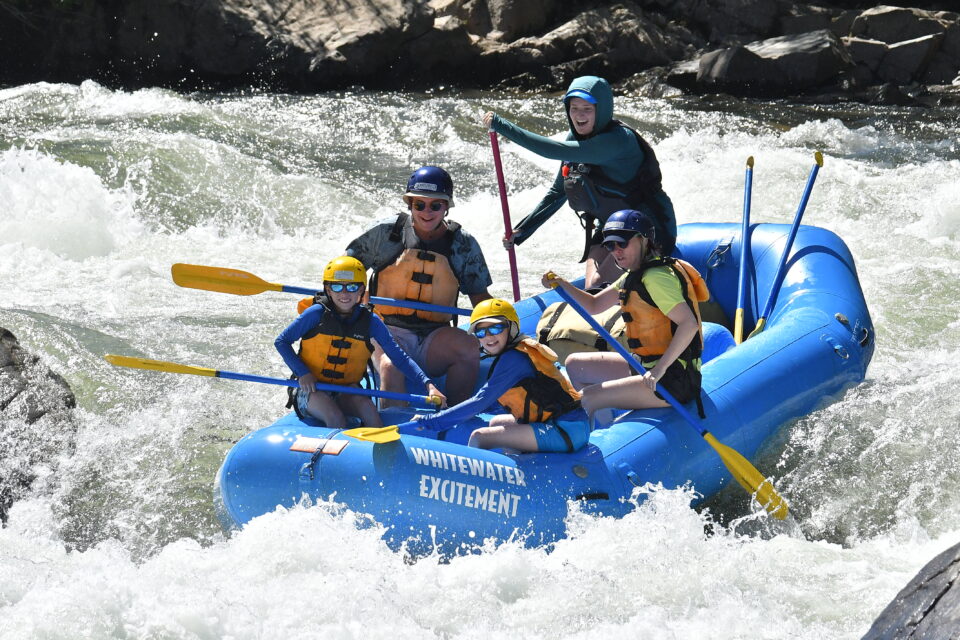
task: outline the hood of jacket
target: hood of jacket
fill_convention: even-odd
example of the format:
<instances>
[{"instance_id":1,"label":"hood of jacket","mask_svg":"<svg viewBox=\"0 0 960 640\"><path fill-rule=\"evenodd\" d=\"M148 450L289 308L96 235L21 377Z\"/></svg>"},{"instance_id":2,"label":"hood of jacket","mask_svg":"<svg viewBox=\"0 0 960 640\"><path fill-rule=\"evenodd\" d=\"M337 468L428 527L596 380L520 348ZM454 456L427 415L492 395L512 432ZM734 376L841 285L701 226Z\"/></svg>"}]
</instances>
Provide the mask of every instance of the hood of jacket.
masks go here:
<instances>
[{"instance_id":1,"label":"hood of jacket","mask_svg":"<svg viewBox=\"0 0 960 640\"><path fill-rule=\"evenodd\" d=\"M569 86L564 98L564 106L570 130L574 138L581 138L576 132L569 115L570 92L577 90L585 92L596 100L596 117L593 131L586 137L590 137L604 130L613 118L613 96L611 87L605 79L597 76L581 76L573 80Z\"/></svg>"}]
</instances>

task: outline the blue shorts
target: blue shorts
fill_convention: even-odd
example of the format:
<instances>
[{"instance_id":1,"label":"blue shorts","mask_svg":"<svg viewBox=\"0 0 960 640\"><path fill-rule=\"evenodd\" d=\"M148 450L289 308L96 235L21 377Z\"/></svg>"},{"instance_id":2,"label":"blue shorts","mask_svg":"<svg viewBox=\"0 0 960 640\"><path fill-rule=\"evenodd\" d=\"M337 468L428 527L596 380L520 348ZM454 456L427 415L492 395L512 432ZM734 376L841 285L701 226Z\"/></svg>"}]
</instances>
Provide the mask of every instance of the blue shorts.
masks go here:
<instances>
[{"instance_id":1,"label":"blue shorts","mask_svg":"<svg viewBox=\"0 0 960 640\"><path fill-rule=\"evenodd\" d=\"M537 422L529 424L533 428L539 452L550 452L569 453L580 449L586 445L589 439L590 432L589 421L585 413L579 411L570 413L547 422ZM577 418L578 414L582 414L582 419Z\"/></svg>"}]
</instances>

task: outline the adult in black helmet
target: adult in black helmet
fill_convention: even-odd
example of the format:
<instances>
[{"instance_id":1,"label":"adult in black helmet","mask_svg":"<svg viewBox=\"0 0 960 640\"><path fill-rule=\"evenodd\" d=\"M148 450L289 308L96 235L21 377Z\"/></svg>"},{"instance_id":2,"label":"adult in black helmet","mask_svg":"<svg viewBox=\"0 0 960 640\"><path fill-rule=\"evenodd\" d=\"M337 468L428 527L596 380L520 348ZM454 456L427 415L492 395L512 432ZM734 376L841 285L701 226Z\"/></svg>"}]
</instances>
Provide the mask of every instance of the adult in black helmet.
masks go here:
<instances>
[{"instance_id":1,"label":"adult in black helmet","mask_svg":"<svg viewBox=\"0 0 960 640\"><path fill-rule=\"evenodd\" d=\"M636 409L669 406L655 390L660 383L681 403L697 400L700 411L700 357L703 343L699 304L709 298L708 288L695 268L682 260L661 256L652 240L655 234L653 223L645 213L635 210L622 210L611 214L603 228L603 246L626 273L610 286L595 294L582 291L550 271L543 276L544 287L560 286L593 315L619 302L623 311L629 349L636 355L647 372L642 376L634 376L632 367L616 352L579 353L571 355L566 361L567 373L575 387L582 390L582 406L592 417L598 410L607 408Z\"/></svg>"},{"instance_id":2,"label":"adult in black helmet","mask_svg":"<svg viewBox=\"0 0 960 640\"><path fill-rule=\"evenodd\" d=\"M583 76L572 80L563 102L570 131L565 140L556 140L532 133L489 111L482 120L490 129L538 155L562 162L551 188L534 210L516 225L511 241L519 246L567 202L580 217L585 229L585 246L582 261L586 261L586 287L591 288L612 280L619 275L614 262L601 246L601 233L594 225L602 226L614 211L643 208L649 211L657 231L656 240L664 256L672 254L676 235L676 220L671 200L662 189L659 164L652 148L636 130L613 118L613 94L607 80L596 76Z\"/></svg>"},{"instance_id":3,"label":"adult in black helmet","mask_svg":"<svg viewBox=\"0 0 960 640\"><path fill-rule=\"evenodd\" d=\"M493 282L478 242L458 224L446 218L453 203L453 181L445 170L436 166L423 166L410 176L403 197L406 209L398 215L379 222L348 244L346 254L358 259L373 270L370 286L370 295L402 300L412 300L449 307L456 307L460 292L467 295L473 305L491 297L487 289ZM400 306L379 305L375 308L399 344L431 378L446 375L446 396L451 404L460 402L471 396L476 385L479 365L479 351L476 338L452 325L451 314L416 310ZM405 392L405 378L378 348L372 355L380 373L382 388L393 391Z\"/></svg>"}]
</instances>

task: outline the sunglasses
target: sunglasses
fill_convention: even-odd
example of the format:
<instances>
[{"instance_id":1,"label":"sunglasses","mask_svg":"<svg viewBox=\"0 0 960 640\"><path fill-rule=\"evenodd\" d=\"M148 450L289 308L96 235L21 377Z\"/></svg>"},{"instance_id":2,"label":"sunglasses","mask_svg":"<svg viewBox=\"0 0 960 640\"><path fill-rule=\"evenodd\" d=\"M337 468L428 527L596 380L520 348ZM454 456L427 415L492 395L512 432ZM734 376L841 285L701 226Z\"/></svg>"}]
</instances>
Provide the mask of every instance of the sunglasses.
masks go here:
<instances>
[{"instance_id":1,"label":"sunglasses","mask_svg":"<svg viewBox=\"0 0 960 640\"><path fill-rule=\"evenodd\" d=\"M339 293L345 290L349 293L355 293L360 290L363 285L360 283L325 283L325 286L329 287L330 290L335 293Z\"/></svg>"},{"instance_id":2,"label":"sunglasses","mask_svg":"<svg viewBox=\"0 0 960 640\"><path fill-rule=\"evenodd\" d=\"M487 334L494 336L501 334L508 326L504 323L499 323L492 325L483 327L474 330L474 335L479 339L485 338Z\"/></svg>"},{"instance_id":3,"label":"sunglasses","mask_svg":"<svg viewBox=\"0 0 960 640\"><path fill-rule=\"evenodd\" d=\"M430 203L430 210L434 212L440 211L448 204L444 201L437 200ZM412 201L412 207L418 211L423 211L427 206L426 202L420 201Z\"/></svg>"},{"instance_id":4,"label":"sunglasses","mask_svg":"<svg viewBox=\"0 0 960 640\"><path fill-rule=\"evenodd\" d=\"M609 240L602 242L602 246L608 251L612 252L615 248L625 249L629 243L635 235L624 241Z\"/></svg>"}]
</instances>

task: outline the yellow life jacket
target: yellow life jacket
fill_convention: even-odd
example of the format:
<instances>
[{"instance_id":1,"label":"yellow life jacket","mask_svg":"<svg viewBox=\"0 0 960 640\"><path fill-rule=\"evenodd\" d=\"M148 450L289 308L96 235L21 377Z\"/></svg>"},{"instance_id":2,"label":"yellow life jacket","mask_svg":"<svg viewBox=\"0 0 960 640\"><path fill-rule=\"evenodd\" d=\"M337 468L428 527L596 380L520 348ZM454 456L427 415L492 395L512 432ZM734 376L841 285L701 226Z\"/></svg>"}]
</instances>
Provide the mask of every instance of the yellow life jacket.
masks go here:
<instances>
[{"instance_id":1,"label":"yellow life jacket","mask_svg":"<svg viewBox=\"0 0 960 640\"><path fill-rule=\"evenodd\" d=\"M402 240L404 248L392 262L374 274L370 288L370 294L394 299L416 301L455 308L459 293L459 282L449 263L453 236L459 225L453 222L447 223L448 229L442 240L429 245L438 250L426 250L422 248L423 243L416 235L411 225L406 224L407 214L401 212L390 239ZM376 311L381 317L392 316L409 316L432 323L449 323L452 319L452 314L435 312L385 305L376 305Z\"/></svg>"},{"instance_id":2,"label":"yellow life jacket","mask_svg":"<svg viewBox=\"0 0 960 640\"><path fill-rule=\"evenodd\" d=\"M324 305L324 313L319 324L308 332L301 338L299 356L320 382L342 385L352 385L357 383L364 377L373 349L370 336L372 313L367 307L361 307L356 320L348 323L319 295L316 299L307 298L300 301L297 308L301 312L314 303Z\"/></svg>"},{"instance_id":3,"label":"yellow life jacket","mask_svg":"<svg viewBox=\"0 0 960 640\"><path fill-rule=\"evenodd\" d=\"M579 407L581 395L560 372L554 364L557 360L557 355L548 347L537 342L531 338L525 336L513 348L523 353L530 358L535 370L535 374L518 382L515 386L506 391L498 400L520 423L542 422L555 415L562 415ZM489 371L491 376L499 360L499 356L494 362Z\"/></svg>"},{"instance_id":4,"label":"yellow life jacket","mask_svg":"<svg viewBox=\"0 0 960 640\"><path fill-rule=\"evenodd\" d=\"M627 346L632 352L644 357L656 359L666 351L675 333L676 325L657 307L642 281L643 273L650 268L667 265L674 270L683 285L682 289L683 297L701 325L699 338L693 340L678 358L688 363L699 357L703 348L702 326L698 303L707 301L710 295L706 284L697 270L685 261L668 256L649 261L628 275L619 295L627 337Z\"/></svg>"}]
</instances>

